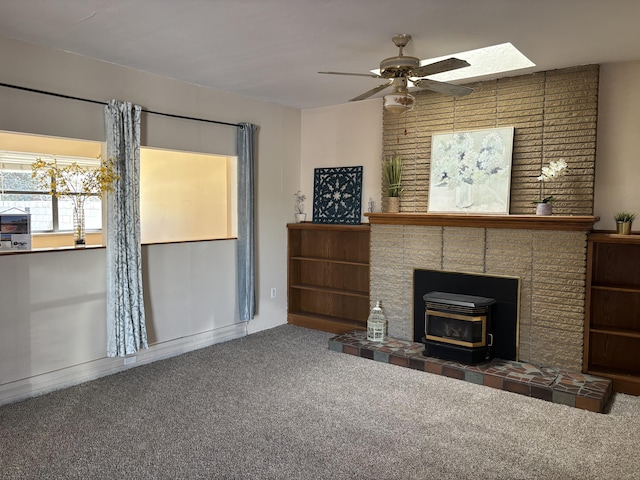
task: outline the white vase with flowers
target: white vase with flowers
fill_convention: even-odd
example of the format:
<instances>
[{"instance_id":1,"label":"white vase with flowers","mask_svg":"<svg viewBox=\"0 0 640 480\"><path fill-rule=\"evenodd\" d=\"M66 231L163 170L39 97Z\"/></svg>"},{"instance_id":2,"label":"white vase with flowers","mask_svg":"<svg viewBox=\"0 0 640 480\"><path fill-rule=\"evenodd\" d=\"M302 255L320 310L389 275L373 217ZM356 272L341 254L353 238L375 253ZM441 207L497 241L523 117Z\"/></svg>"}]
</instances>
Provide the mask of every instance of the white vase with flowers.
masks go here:
<instances>
[{"instance_id":1,"label":"white vase with flowers","mask_svg":"<svg viewBox=\"0 0 640 480\"><path fill-rule=\"evenodd\" d=\"M540 198L532 203L536 205L536 215L551 215L553 212L552 204L555 199L552 195L547 195L545 192L545 183L556 179L560 176L565 174L568 166L564 159L558 159L560 160L550 162L548 166L543 167L541 171L541 175L536 178L540 183Z\"/></svg>"},{"instance_id":2,"label":"white vase with flowers","mask_svg":"<svg viewBox=\"0 0 640 480\"><path fill-rule=\"evenodd\" d=\"M306 195L304 195L299 189L294 195L294 214L296 223L301 223L306 221L306 214L304 211L304 203L306 199Z\"/></svg>"}]
</instances>

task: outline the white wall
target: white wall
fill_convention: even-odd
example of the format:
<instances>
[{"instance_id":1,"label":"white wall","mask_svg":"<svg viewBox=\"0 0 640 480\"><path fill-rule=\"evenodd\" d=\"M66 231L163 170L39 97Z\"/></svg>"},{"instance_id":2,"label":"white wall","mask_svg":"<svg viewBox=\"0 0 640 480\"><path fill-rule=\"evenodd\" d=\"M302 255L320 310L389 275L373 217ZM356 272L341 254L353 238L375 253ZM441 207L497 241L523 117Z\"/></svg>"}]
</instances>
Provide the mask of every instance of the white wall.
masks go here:
<instances>
[{"instance_id":1,"label":"white wall","mask_svg":"<svg viewBox=\"0 0 640 480\"><path fill-rule=\"evenodd\" d=\"M599 105L598 120L596 166L595 205L594 213L602 219L596 225L596 229L615 230L615 224L613 217L617 211L625 210L636 212L639 216L634 225L633 231L640 230L640 87L640 62L602 64L600 71Z\"/></svg>"},{"instance_id":2,"label":"white wall","mask_svg":"<svg viewBox=\"0 0 640 480\"><path fill-rule=\"evenodd\" d=\"M155 245L144 248L144 262L149 334L153 347L137 356L137 363L165 357L218 341L286 323L286 223L291 221L292 195L299 188L301 111L221 92L10 39L0 38L0 82L105 102L112 98L134 102L149 110L236 123L247 122L258 125L256 161L257 316L247 325L238 322L236 302L235 241L224 241ZM80 251L0 255L0 404L125 368L123 360L105 358L105 318L104 249ZM0 87L0 130L104 141L103 106ZM142 120L142 143L146 146L235 156L236 128L144 114ZM277 288L277 298L270 299L270 288Z\"/></svg>"},{"instance_id":3,"label":"white wall","mask_svg":"<svg viewBox=\"0 0 640 480\"><path fill-rule=\"evenodd\" d=\"M314 168L325 167L363 166L363 180L362 211L367 212L369 198L373 198L377 212L381 210L381 179L380 175L382 158L382 98L372 99L335 106L303 110L302 115L302 136L300 189L307 195L305 210L308 214L307 220L311 220L313 191ZM368 222L364 216L361 221ZM293 207L290 212L293 216Z\"/></svg>"},{"instance_id":4,"label":"white wall","mask_svg":"<svg viewBox=\"0 0 640 480\"><path fill-rule=\"evenodd\" d=\"M77 250L0 255L0 301L3 305L0 320L0 404L119 371L124 368L124 360L106 358L106 251L103 247ZM235 297L228 285L228 272L233 271L235 263L235 240L143 246L143 261L148 337L152 348L138 352L134 365L171 356L245 334L246 325L237 321ZM211 266L207 259L215 259L215 266Z\"/></svg>"}]
</instances>

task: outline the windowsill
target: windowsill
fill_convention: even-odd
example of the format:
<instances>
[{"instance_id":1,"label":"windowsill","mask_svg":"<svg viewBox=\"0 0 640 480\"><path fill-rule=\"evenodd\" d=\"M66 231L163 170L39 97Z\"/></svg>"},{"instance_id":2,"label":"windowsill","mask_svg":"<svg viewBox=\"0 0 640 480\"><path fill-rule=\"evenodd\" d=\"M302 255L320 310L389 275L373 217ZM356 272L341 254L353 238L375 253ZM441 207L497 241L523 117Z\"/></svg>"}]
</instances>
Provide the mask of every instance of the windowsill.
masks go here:
<instances>
[{"instance_id":1,"label":"windowsill","mask_svg":"<svg viewBox=\"0 0 640 480\"><path fill-rule=\"evenodd\" d=\"M88 250L106 248L106 246L102 245L87 245L83 247L68 246L33 248L28 250L14 249L0 249L0 255L7 255L24 254L63 251L67 251L76 250L74 251Z\"/></svg>"},{"instance_id":2,"label":"windowsill","mask_svg":"<svg viewBox=\"0 0 640 480\"><path fill-rule=\"evenodd\" d=\"M175 244L193 243L206 242L229 241L237 240L237 237L226 237L224 238L203 239L189 240L176 240L172 241L150 242L142 242L142 246L166 245Z\"/></svg>"},{"instance_id":3,"label":"windowsill","mask_svg":"<svg viewBox=\"0 0 640 480\"><path fill-rule=\"evenodd\" d=\"M100 229L86 232L86 245L82 247L75 247L74 240L72 232L36 232L31 234L31 249L0 249L0 253L4 254L8 253L12 254L17 253L41 252L52 251L60 251L91 248L97 248L104 247L102 236Z\"/></svg>"},{"instance_id":4,"label":"windowsill","mask_svg":"<svg viewBox=\"0 0 640 480\"><path fill-rule=\"evenodd\" d=\"M86 250L106 248L106 245L98 244L89 244L82 247L76 247L72 245L63 245L55 247L42 247L32 248L28 250L14 249L0 249L0 255L23 254L35 253L52 252L76 250ZM142 247L160 245L167 245L204 242L231 241L237 240L237 237L232 237L228 238L210 239L196 240L176 241L172 242L142 243ZM44 234L33 234L33 236L42 236L40 235L52 236L56 235L65 236L64 234L53 234L48 233Z\"/></svg>"},{"instance_id":5,"label":"windowsill","mask_svg":"<svg viewBox=\"0 0 640 480\"><path fill-rule=\"evenodd\" d=\"M31 245L33 250L55 250L67 248L75 248L74 243L73 234L70 230L65 232L38 232L32 233L31 240ZM85 238L86 240L86 247L93 246L101 246L104 244L101 230L91 230L86 232Z\"/></svg>"}]
</instances>

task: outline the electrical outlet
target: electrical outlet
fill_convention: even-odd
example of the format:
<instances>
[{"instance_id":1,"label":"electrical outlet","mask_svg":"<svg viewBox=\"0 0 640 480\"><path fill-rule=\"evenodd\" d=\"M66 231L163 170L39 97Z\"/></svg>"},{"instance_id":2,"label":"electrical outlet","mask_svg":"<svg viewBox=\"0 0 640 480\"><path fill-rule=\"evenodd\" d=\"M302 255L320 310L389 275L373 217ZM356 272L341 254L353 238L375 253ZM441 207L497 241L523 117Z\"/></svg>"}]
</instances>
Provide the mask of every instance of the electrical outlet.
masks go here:
<instances>
[{"instance_id":1,"label":"electrical outlet","mask_svg":"<svg viewBox=\"0 0 640 480\"><path fill-rule=\"evenodd\" d=\"M271 288L271 299L275 299L277 296L277 292L276 288Z\"/></svg>"}]
</instances>

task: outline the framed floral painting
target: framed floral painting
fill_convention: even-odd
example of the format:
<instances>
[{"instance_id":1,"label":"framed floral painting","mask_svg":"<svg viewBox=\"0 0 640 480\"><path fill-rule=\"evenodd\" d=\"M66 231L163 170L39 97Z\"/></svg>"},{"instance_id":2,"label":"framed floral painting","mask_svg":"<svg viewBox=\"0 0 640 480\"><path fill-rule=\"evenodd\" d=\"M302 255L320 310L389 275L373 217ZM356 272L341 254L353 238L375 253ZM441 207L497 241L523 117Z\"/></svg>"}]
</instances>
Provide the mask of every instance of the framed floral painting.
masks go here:
<instances>
[{"instance_id":1,"label":"framed floral painting","mask_svg":"<svg viewBox=\"0 0 640 480\"><path fill-rule=\"evenodd\" d=\"M510 127L497 128L437 134L432 135L428 212L443 213L509 214L509 204L514 128Z\"/></svg>"}]
</instances>

